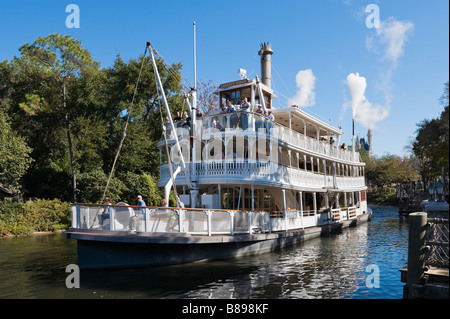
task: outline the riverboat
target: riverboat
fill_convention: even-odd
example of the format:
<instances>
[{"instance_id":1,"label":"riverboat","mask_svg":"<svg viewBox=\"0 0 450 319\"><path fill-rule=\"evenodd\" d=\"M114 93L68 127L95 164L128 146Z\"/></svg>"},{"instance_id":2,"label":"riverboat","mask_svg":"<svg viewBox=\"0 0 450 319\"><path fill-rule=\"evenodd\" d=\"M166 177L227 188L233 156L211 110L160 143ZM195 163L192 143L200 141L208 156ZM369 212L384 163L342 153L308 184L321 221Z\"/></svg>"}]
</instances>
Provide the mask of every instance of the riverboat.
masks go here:
<instances>
[{"instance_id":1,"label":"riverboat","mask_svg":"<svg viewBox=\"0 0 450 319\"><path fill-rule=\"evenodd\" d=\"M131 206L121 202L115 205L79 204L72 206L72 224L64 236L78 241L78 266L84 268L130 267L177 264L250 255L275 250L368 221L372 213L367 204L363 162L353 146L350 150L339 147L343 132L294 106L275 108L271 102L276 96L271 88L271 56L273 52L269 43L262 43L258 52L261 57L261 78L248 79L241 70L240 79L220 85L215 93L218 98L217 106L200 117L197 112L196 87L186 99L191 113L187 122L173 122L158 73L152 47L148 43L160 91L168 116L168 123L164 127L164 134L158 145L160 152L160 179L157 186L164 188L166 201L172 189L178 199L176 207L153 207ZM224 104L229 104L226 112L222 108Z\"/></svg>"}]
</instances>

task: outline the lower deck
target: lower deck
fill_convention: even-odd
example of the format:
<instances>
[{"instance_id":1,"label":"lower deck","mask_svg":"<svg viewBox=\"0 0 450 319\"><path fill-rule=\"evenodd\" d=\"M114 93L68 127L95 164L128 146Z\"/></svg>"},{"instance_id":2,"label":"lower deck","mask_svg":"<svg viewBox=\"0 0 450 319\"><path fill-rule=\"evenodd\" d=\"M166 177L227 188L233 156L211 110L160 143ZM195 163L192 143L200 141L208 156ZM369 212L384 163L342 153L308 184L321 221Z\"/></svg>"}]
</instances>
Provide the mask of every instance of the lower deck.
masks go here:
<instances>
[{"instance_id":1,"label":"lower deck","mask_svg":"<svg viewBox=\"0 0 450 319\"><path fill-rule=\"evenodd\" d=\"M267 232L253 228L246 232L230 234L197 234L191 231L184 232L176 231L142 231L106 230L99 228L71 228L63 235L68 238L77 240L78 258L78 266L82 268L108 268L170 265L251 255L273 251L333 232L337 232L347 227L355 226L370 219L372 212L368 211L353 218L333 223L326 223L320 226L314 226L281 231L271 231Z\"/></svg>"}]
</instances>

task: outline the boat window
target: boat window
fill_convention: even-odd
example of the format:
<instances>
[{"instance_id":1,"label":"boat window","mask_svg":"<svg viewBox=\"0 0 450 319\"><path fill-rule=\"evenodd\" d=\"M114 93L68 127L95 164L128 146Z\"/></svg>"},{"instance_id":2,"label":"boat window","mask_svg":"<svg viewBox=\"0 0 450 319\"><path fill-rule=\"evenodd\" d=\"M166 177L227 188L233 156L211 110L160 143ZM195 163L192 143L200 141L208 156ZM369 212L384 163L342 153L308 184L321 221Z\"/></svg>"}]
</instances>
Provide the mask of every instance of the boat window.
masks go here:
<instances>
[{"instance_id":1,"label":"boat window","mask_svg":"<svg viewBox=\"0 0 450 319\"><path fill-rule=\"evenodd\" d=\"M230 95L230 100L232 103L233 104L240 104L240 91L238 90L236 91L232 91Z\"/></svg>"}]
</instances>

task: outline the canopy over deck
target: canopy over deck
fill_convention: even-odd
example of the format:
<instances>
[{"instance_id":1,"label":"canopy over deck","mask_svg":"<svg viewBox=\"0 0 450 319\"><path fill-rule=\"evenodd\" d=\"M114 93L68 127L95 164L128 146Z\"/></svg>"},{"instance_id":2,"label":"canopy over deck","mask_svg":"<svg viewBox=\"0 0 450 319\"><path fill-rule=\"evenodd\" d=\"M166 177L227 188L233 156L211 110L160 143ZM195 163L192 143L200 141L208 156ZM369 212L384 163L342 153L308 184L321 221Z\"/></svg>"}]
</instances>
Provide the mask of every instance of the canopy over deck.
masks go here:
<instances>
[{"instance_id":1,"label":"canopy over deck","mask_svg":"<svg viewBox=\"0 0 450 319\"><path fill-rule=\"evenodd\" d=\"M283 125L301 133L305 135L318 139L322 136L330 136L334 135L338 137L343 135L343 131L328 124L310 115L304 111L297 107L287 107L285 108L273 108L272 111L275 117L275 121Z\"/></svg>"}]
</instances>

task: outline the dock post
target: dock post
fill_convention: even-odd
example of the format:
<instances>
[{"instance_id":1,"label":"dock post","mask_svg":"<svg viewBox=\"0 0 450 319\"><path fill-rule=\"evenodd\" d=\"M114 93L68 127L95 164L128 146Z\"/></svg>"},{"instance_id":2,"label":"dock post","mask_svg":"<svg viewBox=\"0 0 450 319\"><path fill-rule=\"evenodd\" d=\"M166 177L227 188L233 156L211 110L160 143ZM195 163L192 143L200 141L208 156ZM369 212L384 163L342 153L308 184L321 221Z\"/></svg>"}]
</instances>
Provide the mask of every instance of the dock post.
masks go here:
<instances>
[{"instance_id":1,"label":"dock post","mask_svg":"<svg viewBox=\"0 0 450 319\"><path fill-rule=\"evenodd\" d=\"M426 237L427 213L422 212L410 213L408 218L409 226L408 253L407 284L405 288L406 298L409 298L409 292L414 285L424 285L425 281L425 265Z\"/></svg>"}]
</instances>

